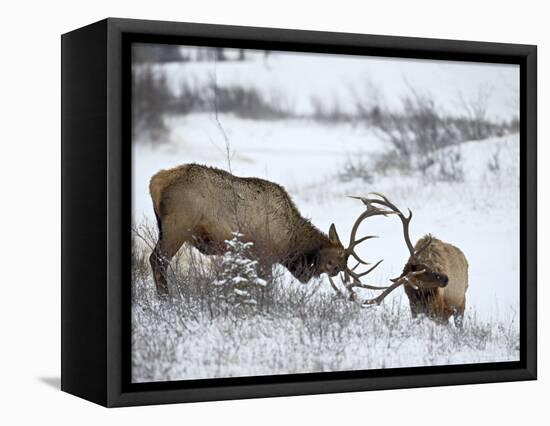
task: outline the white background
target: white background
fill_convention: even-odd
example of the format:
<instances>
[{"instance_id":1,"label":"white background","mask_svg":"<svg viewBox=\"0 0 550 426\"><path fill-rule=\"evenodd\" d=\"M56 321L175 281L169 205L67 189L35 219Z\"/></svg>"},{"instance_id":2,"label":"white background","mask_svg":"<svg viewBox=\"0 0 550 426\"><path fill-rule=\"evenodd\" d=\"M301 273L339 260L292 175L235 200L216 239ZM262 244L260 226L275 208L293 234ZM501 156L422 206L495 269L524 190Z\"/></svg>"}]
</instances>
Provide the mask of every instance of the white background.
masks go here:
<instances>
[{"instance_id":1,"label":"white background","mask_svg":"<svg viewBox=\"0 0 550 426\"><path fill-rule=\"evenodd\" d=\"M400 1L354 2L342 0L326 4L319 1L173 1L157 0L150 2L96 0L83 2L3 2L1 31L0 104L2 109L0 169L2 202L0 207L2 284L0 316L1 345L0 350L0 422L4 424L161 424L165 422L192 424L310 424L389 423L462 425L467 424L541 424L548 415L549 380L545 362L549 341L545 326L550 315L544 309L548 293L542 279L539 286L539 381L532 382L237 401L107 410L58 391L60 344L60 34L108 16L335 31L539 44L539 262L543 268L548 252L548 190L546 185L550 172L544 165L550 153L545 142L549 136L545 118L550 111L549 98L545 78L550 72L547 46L549 42L548 15L541 1Z\"/></svg>"}]
</instances>

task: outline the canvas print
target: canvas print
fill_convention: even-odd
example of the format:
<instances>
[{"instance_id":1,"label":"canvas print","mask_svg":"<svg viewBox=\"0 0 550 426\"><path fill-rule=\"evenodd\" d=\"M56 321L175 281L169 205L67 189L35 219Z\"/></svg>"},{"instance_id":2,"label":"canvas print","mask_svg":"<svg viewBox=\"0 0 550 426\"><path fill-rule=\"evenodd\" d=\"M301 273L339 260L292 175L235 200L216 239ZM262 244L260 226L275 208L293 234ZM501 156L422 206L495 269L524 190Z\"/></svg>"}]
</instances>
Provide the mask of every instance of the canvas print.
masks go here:
<instances>
[{"instance_id":1,"label":"canvas print","mask_svg":"<svg viewBox=\"0 0 550 426\"><path fill-rule=\"evenodd\" d=\"M158 44L136 43L132 44L132 225L131 376L133 383L519 361L520 232L519 227L519 65Z\"/></svg>"}]
</instances>

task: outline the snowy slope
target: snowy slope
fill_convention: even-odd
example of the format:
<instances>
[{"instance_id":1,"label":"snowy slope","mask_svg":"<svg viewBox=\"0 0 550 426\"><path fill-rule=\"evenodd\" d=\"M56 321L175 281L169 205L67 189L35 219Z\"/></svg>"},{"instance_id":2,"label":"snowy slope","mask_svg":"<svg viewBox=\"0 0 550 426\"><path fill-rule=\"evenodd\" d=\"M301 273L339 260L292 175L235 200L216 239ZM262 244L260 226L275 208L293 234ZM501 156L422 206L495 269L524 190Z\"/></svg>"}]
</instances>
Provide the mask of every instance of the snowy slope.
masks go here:
<instances>
[{"instance_id":1,"label":"snowy slope","mask_svg":"<svg viewBox=\"0 0 550 426\"><path fill-rule=\"evenodd\" d=\"M231 169L235 175L263 177L283 185L295 201L303 215L310 219L325 232L333 222L345 242L355 218L362 212L362 205L346 195L364 195L371 191L382 192L404 209L408 207L415 213L410 232L413 240L428 232L458 246L465 252L470 264L470 288L468 292L468 306L476 309L477 314L491 317L509 313L510 309L517 309L519 296L519 140L517 135L479 142L464 143L460 146L465 170L465 181L461 183L427 183L421 177L399 176L377 176L371 185L358 181L343 184L335 178L339 166L349 157L383 151L385 146L364 128L346 125L334 126L311 126L308 121L272 122L267 125L261 122L237 119L231 116L220 116L219 120L229 140L231 153ZM147 188L149 178L160 169L193 162L228 168L225 139L216 122L207 114L196 114L171 121L172 142L154 149L149 145L134 144L133 191L134 217L136 221L146 218L154 222L150 199ZM400 272L407 256L399 222L388 218L375 218L364 224L364 232L377 234L382 238L365 243L360 252L369 260L386 259L370 278L383 283ZM497 155L501 170L490 172L488 165Z\"/></svg>"},{"instance_id":2,"label":"snowy slope","mask_svg":"<svg viewBox=\"0 0 550 426\"><path fill-rule=\"evenodd\" d=\"M491 119L510 119L518 114L517 94L519 90L519 67L514 65L370 57L360 57L341 55L304 54L272 52L267 60L256 57L252 61L219 63L205 62L176 63L156 65L155 69L167 77L167 81L175 94L179 93L183 84L190 83L198 87L205 86L215 80L219 88L234 85L254 88L269 98L281 98L299 114L312 112L311 97L330 102L337 102L344 111L352 112L354 102L358 95L374 101L382 101L390 107L399 109L403 96L410 92L411 87L418 92L432 95L440 106L449 113L463 112L459 99L461 95L466 101L476 99L480 91L489 94L488 115Z\"/></svg>"}]
</instances>

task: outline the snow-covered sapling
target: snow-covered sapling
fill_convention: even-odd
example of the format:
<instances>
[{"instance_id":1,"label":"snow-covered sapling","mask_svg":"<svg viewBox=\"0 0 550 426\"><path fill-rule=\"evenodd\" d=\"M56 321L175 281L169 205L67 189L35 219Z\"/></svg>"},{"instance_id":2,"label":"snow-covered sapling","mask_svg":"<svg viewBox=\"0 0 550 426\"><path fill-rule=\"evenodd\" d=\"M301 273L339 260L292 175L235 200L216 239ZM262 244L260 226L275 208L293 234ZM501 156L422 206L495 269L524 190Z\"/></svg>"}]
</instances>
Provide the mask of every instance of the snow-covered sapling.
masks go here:
<instances>
[{"instance_id":1,"label":"snow-covered sapling","mask_svg":"<svg viewBox=\"0 0 550 426\"><path fill-rule=\"evenodd\" d=\"M214 285L218 287L220 300L225 304L233 307L240 308L248 306L253 306L257 304L256 297L258 289L266 285L266 281L257 275L258 260L250 259L250 250L253 246L253 242L242 242L243 234L234 231L232 240L226 240L226 251L222 259L222 269L219 278L214 281Z\"/></svg>"}]
</instances>

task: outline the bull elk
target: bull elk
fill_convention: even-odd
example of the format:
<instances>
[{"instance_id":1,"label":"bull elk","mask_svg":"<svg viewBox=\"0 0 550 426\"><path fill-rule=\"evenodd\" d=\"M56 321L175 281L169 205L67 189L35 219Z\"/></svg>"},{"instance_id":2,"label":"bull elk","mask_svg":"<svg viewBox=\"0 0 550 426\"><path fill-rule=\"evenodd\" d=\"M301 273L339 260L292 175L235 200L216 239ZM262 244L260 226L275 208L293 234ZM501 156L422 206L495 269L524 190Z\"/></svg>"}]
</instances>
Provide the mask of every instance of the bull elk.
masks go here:
<instances>
[{"instance_id":1,"label":"bull elk","mask_svg":"<svg viewBox=\"0 0 550 426\"><path fill-rule=\"evenodd\" d=\"M465 308L466 294L468 286L468 263L462 251L456 247L429 235L423 237L413 246L409 234L409 225L412 218L412 213L409 208L407 216L402 212L382 194L372 193L379 198L351 197L359 199L367 206L367 211L375 209L386 208L388 214L396 214L402 222L404 237L410 256L400 276L392 280L392 285L386 288L378 297L364 301L362 306L379 305L389 293L402 285L409 300L412 317L423 314L441 323L447 323L450 317L454 316L455 324L461 327Z\"/></svg>"},{"instance_id":2,"label":"bull elk","mask_svg":"<svg viewBox=\"0 0 550 426\"><path fill-rule=\"evenodd\" d=\"M278 263L286 267L300 282L304 283L323 273L333 277L342 271L358 280L361 274L346 267L350 256L360 260L355 251L356 245L371 237L355 240L356 227L353 232L349 247L343 247L333 223L330 227L328 235L322 232L302 216L283 187L275 183L263 179L238 177L220 169L189 163L172 169L160 171L151 178L149 187L159 232L158 241L150 257L154 280L159 294L169 294L165 271L171 259L185 242L190 244L206 255L219 255L225 253L225 241L232 239L232 233L236 231L243 234L242 241L254 243L249 253L259 261L259 273L268 278L273 264ZM371 216L374 212L370 212L361 219ZM373 214L386 214L380 210ZM380 288L371 286L365 288Z\"/></svg>"}]
</instances>

